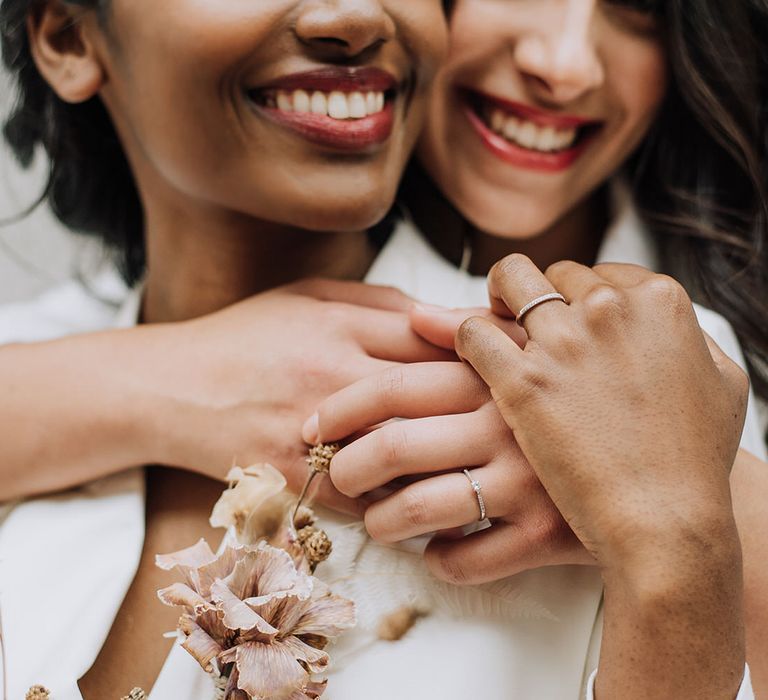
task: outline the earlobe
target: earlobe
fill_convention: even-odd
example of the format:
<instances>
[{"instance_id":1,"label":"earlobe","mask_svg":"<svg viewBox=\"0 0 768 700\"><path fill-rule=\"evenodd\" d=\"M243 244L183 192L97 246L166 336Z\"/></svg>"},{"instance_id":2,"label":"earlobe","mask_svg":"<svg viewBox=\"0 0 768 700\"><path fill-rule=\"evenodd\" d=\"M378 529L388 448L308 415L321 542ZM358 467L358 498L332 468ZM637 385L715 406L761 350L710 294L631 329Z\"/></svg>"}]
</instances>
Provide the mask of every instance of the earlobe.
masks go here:
<instances>
[{"instance_id":1,"label":"earlobe","mask_svg":"<svg viewBox=\"0 0 768 700\"><path fill-rule=\"evenodd\" d=\"M104 83L105 73L93 40L92 30L95 20L92 11L84 11L80 8L71 8L58 0L51 0L27 17L27 29L30 42L30 49L38 69L43 77L62 100L69 103L82 103L95 96Z\"/></svg>"}]
</instances>

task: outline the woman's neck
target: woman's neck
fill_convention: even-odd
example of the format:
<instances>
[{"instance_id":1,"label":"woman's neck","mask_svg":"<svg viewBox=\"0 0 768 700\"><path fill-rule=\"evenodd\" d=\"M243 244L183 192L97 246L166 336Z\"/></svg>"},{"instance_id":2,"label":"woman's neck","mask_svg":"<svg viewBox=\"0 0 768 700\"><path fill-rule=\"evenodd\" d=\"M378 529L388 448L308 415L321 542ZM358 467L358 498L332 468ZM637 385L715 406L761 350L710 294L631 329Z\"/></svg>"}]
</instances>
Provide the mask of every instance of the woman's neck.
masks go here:
<instances>
[{"instance_id":1,"label":"woman's neck","mask_svg":"<svg viewBox=\"0 0 768 700\"><path fill-rule=\"evenodd\" d=\"M443 196L428 176L420 169L414 168L409 173L403 189L405 202L414 223L441 255L458 266L464 258L467 245L471 253L468 270L471 274L485 276L497 261L512 253L522 253L531 258L540 269L545 269L552 263L567 259L590 265L594 264L609 221L608 192L603 190L570 212L546 231L530 239L505 238L488 234L473 227Z\"/></svg>"},{"instance_id":2,"label":"woman's neck","mask_svg":"<svg viewBox=\"0 0 768 700\"><path fill-rule=\"evenodd\" d=\"M343 233L308 232L236 215L188 212L151 212L147 217L147 252L148 268L142 314L144 322L180 321L211 313L260 292L311 276L341 279L362 279L376 255L365 234L359 232Z\"/></svg>"}]
</instances>

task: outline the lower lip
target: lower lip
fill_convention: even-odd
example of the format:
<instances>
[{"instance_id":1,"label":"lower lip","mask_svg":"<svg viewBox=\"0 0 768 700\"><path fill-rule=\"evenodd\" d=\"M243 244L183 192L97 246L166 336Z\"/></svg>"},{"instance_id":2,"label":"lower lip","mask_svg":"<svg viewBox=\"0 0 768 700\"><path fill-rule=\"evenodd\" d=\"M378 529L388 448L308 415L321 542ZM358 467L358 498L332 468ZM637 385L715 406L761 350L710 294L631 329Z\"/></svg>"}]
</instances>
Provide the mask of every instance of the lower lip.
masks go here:
<instances>
[{"instance_id":1,"label":"lower lip","mask_svg":"<svg viewBox=\"0 0 768 700\"><path fill-rule=\"evenodd\" d=\"M272 108L254 105L257 110L264 114L272 121L292 131L311 143L331 149L349 152L364 152L385 143L392 134L394 126L394 108L389 100L382 112L359 119L340 120L310 113L288 112Z\"/></svg>"},{"instance_id":2,"label":"lower lip","mask_svg":"<svg viewBox=\"0 0 768 700\"><path fill-rule=\"evenodd\" d=\"M506 162L516 166L541 172L555 173L565 171L579 158L589 145L595 135L588 135L572 148L554 153L546 153L529 150L508 141L501 136L492 131L470 106L465 104L464 109L467 117L485 146L495 155Z\"/></svg>"}]
</instances>

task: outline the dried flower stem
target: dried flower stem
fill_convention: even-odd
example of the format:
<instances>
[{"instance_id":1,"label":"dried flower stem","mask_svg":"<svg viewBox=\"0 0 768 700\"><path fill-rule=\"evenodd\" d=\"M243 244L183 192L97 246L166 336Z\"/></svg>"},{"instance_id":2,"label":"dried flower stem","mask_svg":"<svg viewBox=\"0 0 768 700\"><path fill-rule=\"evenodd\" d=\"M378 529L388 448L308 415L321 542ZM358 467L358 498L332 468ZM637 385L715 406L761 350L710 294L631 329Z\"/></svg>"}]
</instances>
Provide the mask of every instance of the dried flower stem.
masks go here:
<instances>
[{"instance_id":1,"label":"dried flower stem","mask_svg":"<svg viewBox=\"0 0 768 700\"><path fill-rule=\"evenodd\" d=\"M300 508L308 498L309 491L316 477L326 475L329 471L332 457L339 451L340 447L337 443L327 444L322 443L310 448L307 462L310 468L310 472L299 496L297 502L290 519L290 533L292 537L298 538L295 522Z\"/></svg>"}]
</instances>

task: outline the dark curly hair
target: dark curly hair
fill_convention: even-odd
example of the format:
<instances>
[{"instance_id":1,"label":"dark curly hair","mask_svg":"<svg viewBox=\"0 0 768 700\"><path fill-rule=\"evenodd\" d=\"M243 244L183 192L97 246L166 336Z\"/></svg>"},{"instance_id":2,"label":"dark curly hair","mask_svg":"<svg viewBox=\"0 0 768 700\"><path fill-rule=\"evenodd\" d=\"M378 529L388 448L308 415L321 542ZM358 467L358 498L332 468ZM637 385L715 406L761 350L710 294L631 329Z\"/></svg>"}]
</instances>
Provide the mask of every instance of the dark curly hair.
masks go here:
<instances>
[{"instance_id":1,"label":"dark curly hair","mask_svg":"<svg viewBox=\"0 0 768 700\"><path fill-rule=\"evenodd\" d=\"M658 242L667 271L682 281L694 299L725 316L733 326L744 349L757 393L768 398L768 56L763 40L768 34L768 0L609 0L660 14L674 80L659 118L627 169L639 209ZM3 59L18 83L18 101L4 128L5 137L23 166L29 164L40 145L50 158L50 174L41 201L47 199L58 218L70 229L98 236L114 249L122 274L130 284L141 276L145 265L143 214L134 179L108 114L98 98L76 106L62 102L41 77L31 57L25 18L37 6L37 0L1 0L0 27ZM107 22L109 0L70 0L70 4L96 10Z\"/></svg>"}]
</instances>

